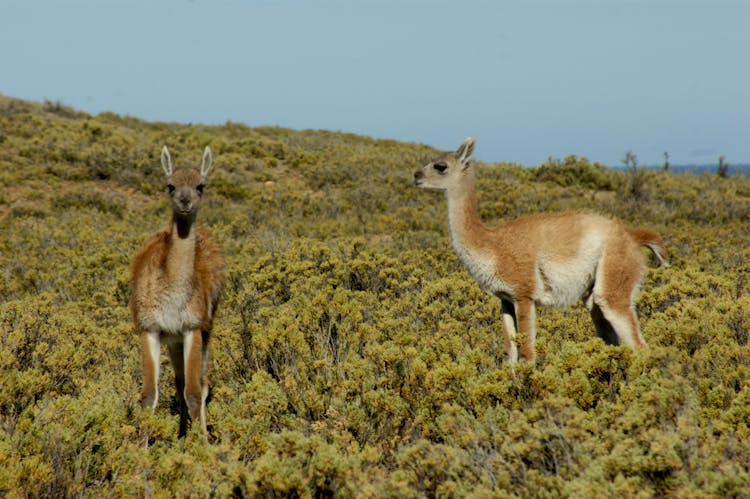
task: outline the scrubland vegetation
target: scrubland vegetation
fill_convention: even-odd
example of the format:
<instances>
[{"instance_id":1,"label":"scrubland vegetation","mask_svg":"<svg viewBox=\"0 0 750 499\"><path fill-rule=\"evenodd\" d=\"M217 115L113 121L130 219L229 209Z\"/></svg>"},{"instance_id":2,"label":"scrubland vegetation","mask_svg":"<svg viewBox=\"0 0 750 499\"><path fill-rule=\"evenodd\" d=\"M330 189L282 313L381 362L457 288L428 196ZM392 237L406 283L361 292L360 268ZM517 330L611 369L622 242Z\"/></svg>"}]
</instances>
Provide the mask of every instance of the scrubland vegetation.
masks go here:
<instances>
[{"instance_id":1,"label":"scrubland vegetation","mask_svg":"<svg viewBox=\"0 0 750 499\"><path fill-rule=\"evenodd\" d=\"M584 307L539 310L538 364L504 365L499 302L482 294L454 255L448 240L444 198L412 186L412 173L436 152L429 147L337 133L249 127L231 123L213 127L145 122L111 114L87 115L59 105L0 99L0 497L124 496L265 497L750 497L750 180L744 177L693 176L650 171L618 172L573 156L530 168L509 164L478 164L480 214L488 222L546 210L591 209L656 229L666 241L674 266L661 270L652 262L637 302L647 352L602 344ZM178 440L171 367L164 352L160 404L155 414L140 410L140 346L127 311L129 262L148 234L167 224L170 214L158 153L167 143L177 163L198 164L204 145L213 147L215 163L199 218L211 227L226 253L227 283L211 342L209 436L204 440L198 424Z\"/></svg>"}]
</instances>

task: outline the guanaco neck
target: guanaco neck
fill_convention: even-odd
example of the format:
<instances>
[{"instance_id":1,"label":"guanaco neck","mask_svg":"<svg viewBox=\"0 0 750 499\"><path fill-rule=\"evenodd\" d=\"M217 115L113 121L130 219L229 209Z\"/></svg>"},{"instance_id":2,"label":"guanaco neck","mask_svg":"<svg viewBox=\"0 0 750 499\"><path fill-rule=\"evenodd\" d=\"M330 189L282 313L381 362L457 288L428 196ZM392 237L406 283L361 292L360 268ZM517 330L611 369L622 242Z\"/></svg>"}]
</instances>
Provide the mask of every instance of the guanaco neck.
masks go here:
<instances>
[{"instance_id":1,"label":"guanaco neck","mask_svg":"<svg viewBox=\"0 0 750 499\"><path fill-rule=\"evenodd\" d=\"M189 216L183 216L174 214L171 230L170 244L167 259L167 274L173 281L188 281L192 279L195 261L196 245L195 213Z\"/></svg>"},{"instance_id":2,"label":"guanaco neck","mask_svg":"<svg viewBox=\"0 0 750 499\"><path fill-rule=\"evenodd\" d=\"M475 177L473 167L463 171L463 176L460 182L446 191L446 195L448 207L448 218L452 244L462 260L477 252L484 252L489 230L482 222L478 214Z\"/></svg>"}]
</instances>

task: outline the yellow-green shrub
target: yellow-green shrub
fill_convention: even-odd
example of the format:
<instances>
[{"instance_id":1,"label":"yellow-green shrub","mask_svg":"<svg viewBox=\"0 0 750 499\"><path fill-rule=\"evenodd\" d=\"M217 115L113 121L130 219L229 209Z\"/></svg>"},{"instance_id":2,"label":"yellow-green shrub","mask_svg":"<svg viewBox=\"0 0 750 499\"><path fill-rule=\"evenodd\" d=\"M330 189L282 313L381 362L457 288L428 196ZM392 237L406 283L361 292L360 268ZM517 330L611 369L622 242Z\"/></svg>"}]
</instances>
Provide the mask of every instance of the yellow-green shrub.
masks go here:
<instances>
[{"instance_id":1,"label":"yellow-green shrub","mask_svg":"<svg viewBox=\"0 0 750 499\"><path fill-rule=\"evenodd\" d=\"M145 122L108 113L92 117L54 104L40 105L0 97L0 181L7 187L0 196L0 495L11 497L92 495L221 496L279 495L392 497L455 496L479 497L744 496L750 495L750 294L749 179L648 172L638 200L628 197L627 175L575 157L529 169L517 165L478 163L480 213L489 222L549 209L592 209L659 230L672 256L672 268L650 268L636 302L648 351L603 345L584 306L538 312L538 364L505 365L498 300L483 294L454 255L448 239L444 197L412 188L412 173L435 153L428 147L330 132L248 127L233 123L215 127ZM196 163L206 143L214 148L216 165L199 218L212 229L227 255L227 281L211 339L209 425L207 440L194 428L178 441L172 370L162 358L161 400L155 414L139 409L140 347L127 311L129 261L148 235L170 221L158 151L167 142L179 163Z\"/></svg>"}]
</instances>

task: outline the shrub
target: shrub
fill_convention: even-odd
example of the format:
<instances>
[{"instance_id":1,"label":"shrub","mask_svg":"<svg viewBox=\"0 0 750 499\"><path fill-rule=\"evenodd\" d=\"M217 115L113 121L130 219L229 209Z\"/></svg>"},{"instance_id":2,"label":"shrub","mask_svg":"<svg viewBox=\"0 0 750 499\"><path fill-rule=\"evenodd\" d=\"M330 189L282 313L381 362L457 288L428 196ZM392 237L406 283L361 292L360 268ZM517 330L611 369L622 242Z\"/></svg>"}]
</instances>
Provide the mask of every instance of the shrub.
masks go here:
<instances>
[{"instance_id":1,"label":"shrub","mask_svg":"<svg viewBox=\"0 0 750 499\"><path fill-rule=\"evenodd\" d=\"M552 158L532 169L535 181L552 182L564 187L568 187L577 185L587 189L611 191L616 190L621 182L618 174L612 170L598 163L590 163L587 158L579 158L573 154L561 160Z\"/></svg>"},{"instance_id":2,"label":"shrub","mask_svg":"<svg viewBox=\"0 0 750 499\"><path fill-rule=\"evenodd\" d=\"M651 226L664 237L674 264L665 270L650 264L637 304L643 335L651 347L643 352L603 345L584 307L538 311L538 364L505 365L499 301L483 294L454 254L448 237L444 197L414 189L411 175L434 154L432 148L331 132L248 127L232 123L214 127L145 122L108 113L92 116L59 107L0 98L2 133L0 180L7 186L0 199L0 495L8 497L126 495L200 496L529 497L627 496L742 497L750 495L750 360L748 354L750 180L740 175L725 183L715 175L674 175L669 172L647 172L637 203L628 192L627 175L574 156L527 169L517 165L479 163L480 211L487 222L545 210L588 209L616 215L630 224ZM210 342L208 437L194 425L185 439L176 440L178 419L172 403L173 370L165 369L161 381L162 399L154 414L139 407L140 347L127 310L129 261L148 235L169 221L158 152L165 142L174 149L178 163L197 162L206 143L214 148L217 164L200 217L220 240L227 260L227 280Z\"/></svg>"}]
</instances>

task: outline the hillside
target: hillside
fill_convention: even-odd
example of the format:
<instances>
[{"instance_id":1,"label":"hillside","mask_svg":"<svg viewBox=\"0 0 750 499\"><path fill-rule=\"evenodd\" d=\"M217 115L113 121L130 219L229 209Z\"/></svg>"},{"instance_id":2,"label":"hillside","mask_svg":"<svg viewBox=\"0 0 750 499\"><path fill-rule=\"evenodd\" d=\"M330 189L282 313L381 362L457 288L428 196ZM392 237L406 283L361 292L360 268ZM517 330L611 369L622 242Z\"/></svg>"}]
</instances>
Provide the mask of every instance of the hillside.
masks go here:
<instances>
[{"instance_id":1,"label":"hillside","mask_svg":"<svg viewBox=\"0 0 750 499\"><path fill-rule=\"evenodd\" d=\"M538 311L538 365L504 365L499 302L484 295L455 257L448 240L444 197L414 188L411 174L436 153L429 147L332 132L148 122L106 113L93 116L50 103L39 104L0 97L0 412L0 497L124 496L477 497L750 497L750 178L618 172L573 156L529 169L510 164L478 164L480 214L489 222L547 210L590 209L653 228L664 236L673 266L657 269L652 259L637 303L643 334L651 349L634 354L625 347L606 346L597 338L585 307ZM129 262L149 234L168 223L170 214L158 152L167 143L177 164L197 164L207 143L216 158L199 218L213 229L226 254L228 280L211 339L209 433L206 443L195 425L184 440L176 439L178 419L172 402L172 370L164 354L160 404L154 415L140 410L140 346L127 310Z\"/></svg>"}]
</instances>

